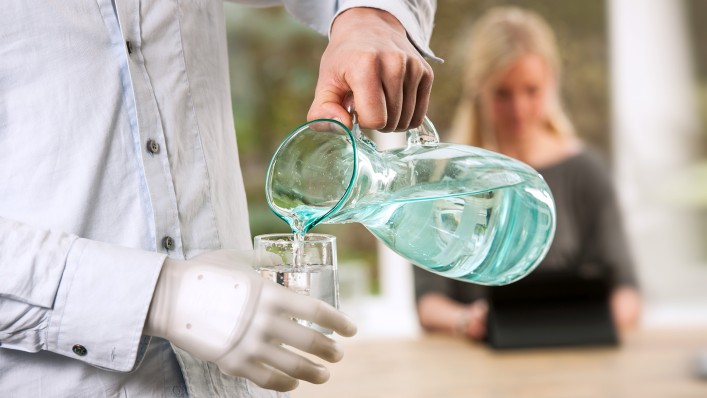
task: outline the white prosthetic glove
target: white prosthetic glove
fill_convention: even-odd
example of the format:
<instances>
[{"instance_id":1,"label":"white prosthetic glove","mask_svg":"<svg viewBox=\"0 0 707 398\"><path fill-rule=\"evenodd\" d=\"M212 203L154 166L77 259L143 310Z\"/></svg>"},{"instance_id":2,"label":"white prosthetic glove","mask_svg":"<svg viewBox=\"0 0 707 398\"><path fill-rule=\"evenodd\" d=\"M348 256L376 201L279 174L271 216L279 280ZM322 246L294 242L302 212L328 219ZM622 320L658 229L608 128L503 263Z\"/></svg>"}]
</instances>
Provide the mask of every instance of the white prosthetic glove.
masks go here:
<instances>
[{"instance_id":1,"label":"white prosthetic glove","mask_svg":"<svg viewBox=\"0 0 707 398\"><path fill-rule=\"evenodd\" d=\"M330 362L338 362L344 354L337 343L314 329L295 323L292 318L310 321L344 336L353 336L357 328L347 316L322 301L295 292L263 278L251 268L253 253L228 250L219 250L204 254L187 261L167 259L159 277L145 326L145 334L164 338L200 359L215 363L226 374L245 377L264 388L285 391L295 389L299 379L321 384L329 379L329 373L326 368L287 348L283 344L317 356Z\"/></svg>"}]
</instances>

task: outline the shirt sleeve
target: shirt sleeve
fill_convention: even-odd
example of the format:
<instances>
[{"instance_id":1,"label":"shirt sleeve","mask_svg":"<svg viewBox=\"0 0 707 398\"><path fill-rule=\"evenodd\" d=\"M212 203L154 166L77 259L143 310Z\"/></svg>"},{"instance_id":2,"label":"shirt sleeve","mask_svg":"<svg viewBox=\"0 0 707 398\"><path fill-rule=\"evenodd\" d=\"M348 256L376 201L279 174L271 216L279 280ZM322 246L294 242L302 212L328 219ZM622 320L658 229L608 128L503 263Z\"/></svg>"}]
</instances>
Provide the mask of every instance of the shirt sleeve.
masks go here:
<instances>
[{"instance_id":1,"label":"shirt sleeve","mask_svg":"<svg viewBox=\"0 0 707 398\"><path fill-rule=\"evenodd\" d=\"M438 62L442 62L441 58L436 57L430 48L429 44L432 33L434 22L434 16L436 9L436 0L340 0L338 6L336 16L348 9L356 7L367 7L374 8L386 11L396 17L406 30L410 40L422 55L430 59Z\"/></svg>"},{"instance_id":2,"label":"shirt sleeve","mask_svg":"<svg viewBox=\"0 0 707 398\"><path fill-rule=\"evenodd\" d=\"M145 344L142 331L152 295L165 255L80 238L74 235L38 228L0 217L0 343L2 348L33 352L46 350L87 362L92 365L118 371L130 371L139 361L139 353Z\"/></svg>"},{"instance_id":3,"label":"shirt sleeve","mask_svg":"<svg viewBox=\"0 0 707 398\"><path fill-rule=\"evenodd\" d=\"M433 28L434 16L436 9L436 0L282 0L282 3L291 15L320 33L328 36L335 17L348 9L358 7L366 7L380 9L388 12L397 18L406 30L409 38L422 55L438 62L443 62L440 58L436 57L429 47L429 43ZM246 4L253 4L250 0L246 0Z\"/></svg>"}]
</instances>

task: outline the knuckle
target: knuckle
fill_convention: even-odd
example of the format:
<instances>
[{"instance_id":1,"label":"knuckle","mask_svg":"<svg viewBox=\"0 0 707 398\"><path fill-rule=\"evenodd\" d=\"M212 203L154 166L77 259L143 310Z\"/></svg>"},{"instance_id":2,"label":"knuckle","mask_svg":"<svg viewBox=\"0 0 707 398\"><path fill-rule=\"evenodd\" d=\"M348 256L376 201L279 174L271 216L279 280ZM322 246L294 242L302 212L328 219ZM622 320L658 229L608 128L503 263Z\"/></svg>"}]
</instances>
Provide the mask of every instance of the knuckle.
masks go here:
<instances>
[{"instance_id":1,"label":"knuckle","mask_svg":"<svg viewBox=\"0 0 707 398\"><path fill-rule=\"evenodd\" d=\"M410 70L409 61L409 57L404 52L400 51L387 53L383 57L383 61L388 68L392 71L391 74L396 77L401 78Z\"/></svg>"},{"instance_id":2,"label":"knuckle","mask_svg":"<svg viewBox=\"0 0 707 398\"><path fill-rule=\"evenodd\" d=\"M408 57L408 67L415 70L421 75L431 75L433 72L433 70L429 63L421 56L417 56L413 57Z\"/></svg>"},{"instance_id":3,"label":"knuckle","mask_svg":"<svg viewBox=\"0 0 707 398\"><path fill-rule=\"evenodd\" d=\"M433 81L434 81L434 71L428 64L425 72L423 75L423 80L425 80L429 86L431 86Z\"/></svg>"},{"instance_id":4,"label":"knuckle","mask_svg":"<svg viewBox=\"0 0 707 398\"><path fill-rule=\"evenodd\" d=\"M355 64L356 66L353 70L365 70L378 69L379 59L378 55L374 52L368 51L370 52L364 52L357 55Z\"/></svg>"}]
</instances>

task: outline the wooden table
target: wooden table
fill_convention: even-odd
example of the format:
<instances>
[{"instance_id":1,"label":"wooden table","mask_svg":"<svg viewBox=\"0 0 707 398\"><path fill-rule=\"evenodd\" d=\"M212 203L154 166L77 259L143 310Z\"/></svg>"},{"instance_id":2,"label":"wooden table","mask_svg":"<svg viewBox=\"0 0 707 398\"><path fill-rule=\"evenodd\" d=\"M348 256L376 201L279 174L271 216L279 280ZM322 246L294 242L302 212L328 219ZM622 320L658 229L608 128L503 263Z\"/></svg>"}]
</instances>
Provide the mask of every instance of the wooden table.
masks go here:
<instances>
[{"instance_id":1,"label":"wooden table","mask_svg":"<svg viewBox=\"0 0 707 398\"><path fill-rule=\"evenodd\" d=\"M707 397L707 380L698 378L695 371L695 361L698 353L707 351L707 329L681 330L653 329L637 331L625 336L620 348L601 348L543 349L501 352L491 350L479 344L452 337L437 335L426 335L416 339L363 341L357 341L355 337L341 342L345 348L345 356L342 362L328 366L333 376L324 385L314 385L304 382L291 394L293 398L463 398L471 397L516 398L584 398L664 397L668 398Z\"/></svg>"}]
</instances>

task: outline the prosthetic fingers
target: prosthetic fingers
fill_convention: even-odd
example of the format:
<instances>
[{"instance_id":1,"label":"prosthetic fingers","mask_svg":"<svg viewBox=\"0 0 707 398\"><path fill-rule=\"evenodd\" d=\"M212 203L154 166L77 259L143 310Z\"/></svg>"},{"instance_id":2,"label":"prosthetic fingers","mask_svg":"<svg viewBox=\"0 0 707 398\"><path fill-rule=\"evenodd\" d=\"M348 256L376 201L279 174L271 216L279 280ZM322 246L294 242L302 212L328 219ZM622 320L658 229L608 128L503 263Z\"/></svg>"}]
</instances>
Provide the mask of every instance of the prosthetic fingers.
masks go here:
<instances>
[{"instance_id":1,"label":"prosthetic fingers","mask_svg":"<svg viewBox=\"0 0 707 398\"><path fill-rule=\"evenodd\" d=\"M159 277L145 326L145 334L164 338L200 359L215 363L226 374L246 377L262 387L282 391L292 390L297 386L299 379L321 384L329 379L329 373L326 368L289 349L288 346L331 362L338 362L344 355L337 342L315 330L292 321L292 318L307 320L334 331L343 336L353 336L357 328L347 316L322 301L303 295L264 279L251 268L253 253L219 249L188 260L166 259Z\"/></svg>"}]
</instances>

